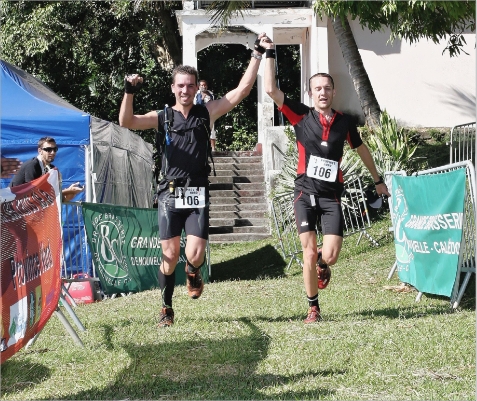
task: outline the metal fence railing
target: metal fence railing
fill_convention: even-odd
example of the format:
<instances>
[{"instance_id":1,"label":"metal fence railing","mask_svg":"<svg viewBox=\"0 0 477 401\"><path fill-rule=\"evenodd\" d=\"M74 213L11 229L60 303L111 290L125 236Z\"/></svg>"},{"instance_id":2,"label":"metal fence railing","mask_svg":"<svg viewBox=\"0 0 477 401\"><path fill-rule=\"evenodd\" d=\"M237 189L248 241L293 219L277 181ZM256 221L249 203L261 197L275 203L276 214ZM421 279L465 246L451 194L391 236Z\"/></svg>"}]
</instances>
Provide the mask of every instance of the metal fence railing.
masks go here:
<instances>
[{"instance_id":1,"label":"metal fence railing","mask_svg":"<svg viewBox=\"0 0 477 401\"><path fill-rule=\"evenodd\" d=\"M278 238L280 250L284 259L288 261L287 270L294 260L302 267L302 261L299 256L302 250L295 221L293 205L294 195L292 192L286 194L278 195L273 198L271 207L274 221L275 231ZM367 231L371 224L361 180L357 175L354 174L344 177L345 181L344 190L341 199L341 204L345 222L344 237L359 233L358 244L363 235L371 242L373 246L378 246L377 242ZM317 245L322 244L322 238L321 233L317 233Z\"/></svg>"},{"instance_id":2,"label":"metal fence railing","mask_svg":"<svg viewBox=\"0 0 477 401\"><path fill-rule=\"evenodd\" d=\"M64 261L62 269L62 278L67 279L71 279L74 275L86 273L96 278L94 267L90 250L87 242L87 238L83 219L81 202L62 202L63 246L63 251Z\"/></svg>"},{"instance_id":3,"label":"metal fence railing","mask_svg":"<svg viewBox=\"0 0 477 401\"><path fill-rule=\"evenodd\" d=\"M476 150L475 146L476 138L476 122L470 122L472 123L463 124L454 126L451 130L449 146L450 146L450 164L467 160L471 160L475 167L475 154Z\"/></svg>"},{"instance_id":4,"label":"metal fence railing","mask_svg":"<svg viewBox=\"0 0 477 401\"><path fill-rule=\"evenodd\" d=\"M301 244L299 239L295 221L293 205L294 195L292 192L286 194L275 196L272 200L271 208L275 225L275 231L278 237L279 245L282 255L285 260L288 260L287 269L289 268L294 260L302 267L301 259L297 256L302 252Z\"/></svg>"},{"instance_id":5,"label":"metal fence railing","mask_svg":"<svg viewBox=\"0 0 477 401\"><path fill-rule=\"evenodd\" d=\"M341 198L342 204L342 208L345 220L345 224L344 237L357 233L359 233L358 243L364 235L374 246L379 246L378 242L365 229L371 227L371 223L361 180L359 176L355 174L350 175L344 176L344 191Z\"/></svg>"}]
</instances>

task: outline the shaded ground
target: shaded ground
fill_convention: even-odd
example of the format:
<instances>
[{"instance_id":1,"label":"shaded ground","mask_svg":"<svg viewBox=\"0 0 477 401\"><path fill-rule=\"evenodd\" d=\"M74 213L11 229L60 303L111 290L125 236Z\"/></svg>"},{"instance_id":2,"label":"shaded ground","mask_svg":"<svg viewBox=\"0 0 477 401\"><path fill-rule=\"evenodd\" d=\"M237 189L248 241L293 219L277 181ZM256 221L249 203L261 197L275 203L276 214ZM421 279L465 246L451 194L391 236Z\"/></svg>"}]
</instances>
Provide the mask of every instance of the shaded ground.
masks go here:
<instances>
[{"instance_id":1,"label":"shaded ground","mask_svg":"<svg viewBox=\"0 0 477 401\"><path fill-rule=\"evenodd\" d=\"M450 129L427 129L422 131L418 130L414 131L419 134L419 145L415 154L418 157L424 157L426 161L428 168L432 168L442 166L449 163L450 157L450 152L449 147L446 143L449 139L450 133Z\"/></svg>"}]
</instances>

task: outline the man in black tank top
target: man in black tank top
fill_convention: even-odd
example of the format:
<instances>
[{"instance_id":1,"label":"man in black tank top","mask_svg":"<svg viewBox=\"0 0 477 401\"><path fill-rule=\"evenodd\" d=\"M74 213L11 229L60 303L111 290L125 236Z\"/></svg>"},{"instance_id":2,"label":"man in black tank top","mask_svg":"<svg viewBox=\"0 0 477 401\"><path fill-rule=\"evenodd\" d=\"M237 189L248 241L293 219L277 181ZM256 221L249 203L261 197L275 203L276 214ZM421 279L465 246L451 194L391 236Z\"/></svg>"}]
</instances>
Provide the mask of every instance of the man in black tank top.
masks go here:
<instances>
[{"instance_id":1,"label":"man in black tank top","mask_svg":"<svg viewBox=\"0 0 477 401\"><path fill-rule=\"evenodd\" d=\"M216 119L230 111L243 99L248 95L255 81L264 49L263 44L269 40L263 32L258 36L249 65L238 86L219 99L210 101L203 105L194 105L194 98L198 88L198 72L193 66L178 66L173 70L171 88L177 102L172 108L161 111L152 111L143 115L133 114L133 104L134 94L142 87L143 78L136 74L125 77L125 92L120 109L119 120L121 126L135 130L156 129L156 149L162 148L162 171L158 194L158 214L160 237L163 255L158 276L163 299L159 322L160 327L172 326L174 319L174 312L172 308L172 299L175 281L175 269L180 253L180 238L183 229L187 239L185 252L187 260L186 267L187 287L189 296L194 299L200 298L204 286L199 268L205 266L205 256L209 225L209 204L208 177L210 170L208 163L209 133Z\"/></svg>"},{"instance_id":2,"label":"man in black tank top","mask_svg":"<svg viewBox=\"0 0 477 401\"><path fill-rule=\"evenodd\" d=\"M375 181L376 190L379 195L390 196L387 188L377 171L372 157L367 147L362 141L355 124L349 115L336 111L331 107L335 91L333 79L328 73L317 73L309 79L309 94L313 101L314 107L310 108L305 104L291 100L277 88L275 81L275 51L273 43L267 42L263 45L266 49L265 81L265 90L294 127L298 150L298 160L294 202L295 219L303 252L303 279L309 307L304 323L313 323L322 319L318 301L318 290L326 288L331 277L330 265L336 264L342 245L344 220L341 207L341 194L343 190L343 175L340 167L345 141L349 143L350 147L356 150ZM321 217L323 240L322 250L317 249L316 222Z\"/></svg>"}]
</instances>

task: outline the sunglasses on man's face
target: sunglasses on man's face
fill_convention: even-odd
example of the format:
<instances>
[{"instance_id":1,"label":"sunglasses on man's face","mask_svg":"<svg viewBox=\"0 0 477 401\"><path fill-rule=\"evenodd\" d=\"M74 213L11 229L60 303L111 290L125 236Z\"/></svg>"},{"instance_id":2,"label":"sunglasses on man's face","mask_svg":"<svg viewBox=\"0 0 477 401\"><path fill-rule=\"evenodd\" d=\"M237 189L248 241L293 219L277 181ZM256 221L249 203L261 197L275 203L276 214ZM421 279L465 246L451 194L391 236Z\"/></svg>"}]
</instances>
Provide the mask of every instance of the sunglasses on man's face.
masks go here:
<instances>
[{"instance_id":1,"label":"sunglasses on man's face","mask_svg":"<svg viewBox=\"0 0 477 401\"><path fill-rule=\"evenodd\" d=\"M42 148L42 150L48 153L55 152L55 154L58 150L58 147L44 147L46 148Z\"/></svg>"}]
</instances>

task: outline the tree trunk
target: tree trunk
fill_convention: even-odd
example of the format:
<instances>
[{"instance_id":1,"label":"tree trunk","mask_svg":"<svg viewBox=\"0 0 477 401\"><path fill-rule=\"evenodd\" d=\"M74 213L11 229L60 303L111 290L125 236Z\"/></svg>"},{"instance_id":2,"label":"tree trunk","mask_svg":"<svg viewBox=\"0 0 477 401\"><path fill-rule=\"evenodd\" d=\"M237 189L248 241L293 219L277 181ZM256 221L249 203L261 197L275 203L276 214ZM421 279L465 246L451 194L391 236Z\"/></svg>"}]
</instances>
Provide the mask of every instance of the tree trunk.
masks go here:
<instances>
[{"instance_id":1,"label":"tree trunk","mask_svg":"<svg viewBox=\"0 0 477 401\"><path fill-rule=\"evenodd\" d=\"M337 17L332 20L332 25L355 88L357 94L367 123L371 128L380 126L380 116L381 112L379 104L376 98L368 75L365 69L354 37L347 19L346 18L343 26L340 18Z\"/></svg>"},{"instance_id":2,"label":"tree trunk","mask_svg":"<svg viewBox=\"0 0 477 401\"><path fill-rule=\"evenodd\" d=\"M155 5L156 12L161 22L161 31L163 43L173 62L174 66L182 65L182 51L181 38L178 27L177 20L172 9L168 9L162 2L157 2Z\"/></svg>"}]
</instances>

